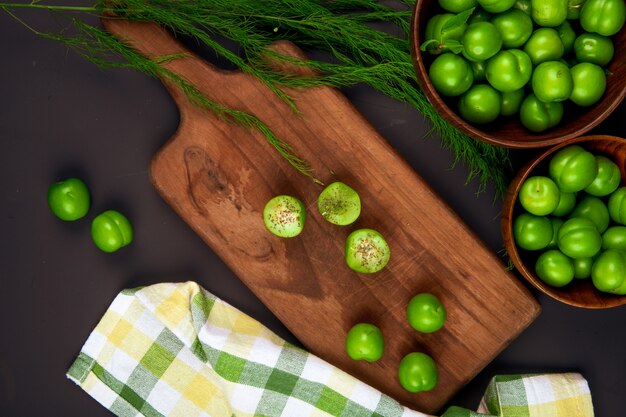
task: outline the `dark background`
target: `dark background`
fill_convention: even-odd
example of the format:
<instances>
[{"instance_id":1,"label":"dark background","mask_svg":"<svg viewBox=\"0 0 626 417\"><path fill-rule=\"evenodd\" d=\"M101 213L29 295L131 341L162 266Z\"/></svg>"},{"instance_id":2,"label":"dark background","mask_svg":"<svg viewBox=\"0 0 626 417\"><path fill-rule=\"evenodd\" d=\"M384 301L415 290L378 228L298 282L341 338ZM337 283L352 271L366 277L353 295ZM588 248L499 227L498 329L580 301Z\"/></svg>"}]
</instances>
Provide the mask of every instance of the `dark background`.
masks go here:
<instances>
[{"instance_id":1,"label":"dark background","mask_svg":"<svg viewBox=\"0 0 626 417\"><path fill-rule=\"evenodd\" d=\"M111 414L64 376L86 338L117 293L124 288L166 281L194 280L213 293L257 319L291 342L298 342L156 193L147 176L151 157L176 130L179 113L161 83L131 70L102 71L57 42L43 39L0 11L0 91L1 97L0 126L0 416L107 416ZM544 310L537 320L453 399L452 404L475 408L491 376L507 373L578 371L589 380L597 416L606 417L623 416L626 403L626 307L597 311L584 310L562 304L534 291ZM430 127L419 113L368 88L358 87L344 91L351 101L472 228L494 252L503 252L499 220L501 201L490 188L477 196L478 182L466 183L467 170L461 163L450 169L454 158L442 148L437 137L426 135ZM92 208L87 218L73 223L61 222L52 215L46 204L46 190L53 181L75 175L85 180L92 194ZM111 208L126 213L136 229L135 243L113 255L100 252L90 241L90 222L95 214ZM18 14L39 30L59 30L66 21L42 11ZM626 105L622 106L593 132L622 136ZM515 171L538 151L511 151Z\"/></svg>"}]
</instances>

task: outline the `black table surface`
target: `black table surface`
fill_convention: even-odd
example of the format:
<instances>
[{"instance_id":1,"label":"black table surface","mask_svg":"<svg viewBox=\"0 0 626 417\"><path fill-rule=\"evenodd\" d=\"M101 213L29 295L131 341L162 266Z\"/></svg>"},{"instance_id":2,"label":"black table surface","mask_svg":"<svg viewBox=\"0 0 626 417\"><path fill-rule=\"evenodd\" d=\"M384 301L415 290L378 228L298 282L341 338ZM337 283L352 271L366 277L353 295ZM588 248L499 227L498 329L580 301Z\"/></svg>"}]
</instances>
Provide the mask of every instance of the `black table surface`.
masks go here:
<instances>
[{"instance_id":1,"label":"black table surface","mask_svg":"<svg viewBox=\"0 0 626 417\"><path fill-rule=\"evenodd\" d=\"M178 111L160 82L131 70L101 70L57 42L43 39L0 11L0 90L2 106L0 110L0 234L0 416L107 416L111 414L65 377L66 370L115 295L125 288L167 281L192 280L258 320L289 341L299 343L277 319L155 192L148 175L150 159L174 132L178 124ZM580 372L588 379L598 417L623 417L626 404L626 307L595 311L569 307L531 289L543 306L540 317L452 399L451 404L475 408L490 379L494 374L541 372ZM431 125L417 112L362 85L344 91L352 102L495 253L503 250L500 226L501 197L496 197L492 187L477 195L478 182L466 183L467 169L460 163L451 168L453 158L434 135L426 135ZM68 223L57 220L47 208L46 192L52 181L75 175L85 180L92 194L92 208L86 220ZM90 218L109 208L126 213L136 229L134 244L114 254L101 253L90 241ZM65 25L64 19L44 12L26 12L19 15L38 30L57 30ZM626 114L625 103L593 132L624 136L622 124ZM510 151L515 170L539 151Z\"/></svg>"}]
</instances>

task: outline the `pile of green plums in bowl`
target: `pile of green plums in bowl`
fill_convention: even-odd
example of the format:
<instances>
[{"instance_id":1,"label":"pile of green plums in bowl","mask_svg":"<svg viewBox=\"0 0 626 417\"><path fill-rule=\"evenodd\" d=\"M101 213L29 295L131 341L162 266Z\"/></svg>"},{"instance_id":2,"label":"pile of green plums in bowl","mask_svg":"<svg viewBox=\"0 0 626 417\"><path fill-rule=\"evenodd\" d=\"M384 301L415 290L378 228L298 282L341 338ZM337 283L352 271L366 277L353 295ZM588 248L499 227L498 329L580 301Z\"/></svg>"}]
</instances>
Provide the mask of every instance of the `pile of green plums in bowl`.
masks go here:
<instances>
[{"instance_id":1,"label":"pile of green plums in bowl","mask_svg":"<svg viewBox=\"0 0 626 417\"><path fill-rule=\"evenodd\" d=\"M626 6L623 0L419 0L414 26L420 25L419 33L414 33L414 55L418 79L423 90L435 108L455 126L478 139L511 147L544 146L579 135L600 121L623 99L625 87L613 72L618 71L623 33L622 29L626 20ZM571 129L563 128L566 124L572 125ZM579 116L588 114L583 120Z\"/></svg>"},{"instance_id":2,"label":"pile of green plums in bowl","mask_svg":"<svg viewBox=\"0 0 626 417\"><path fill-rule=\"evenodd\" d=\"M606 136L589 136L568 141L545 152L520 171L509 187L503 209L503 235L508 253L517 269L535 286L555 298L570 304L592 308L602 308L626 303L626 139Z\"/></svg>"}]
</instances>

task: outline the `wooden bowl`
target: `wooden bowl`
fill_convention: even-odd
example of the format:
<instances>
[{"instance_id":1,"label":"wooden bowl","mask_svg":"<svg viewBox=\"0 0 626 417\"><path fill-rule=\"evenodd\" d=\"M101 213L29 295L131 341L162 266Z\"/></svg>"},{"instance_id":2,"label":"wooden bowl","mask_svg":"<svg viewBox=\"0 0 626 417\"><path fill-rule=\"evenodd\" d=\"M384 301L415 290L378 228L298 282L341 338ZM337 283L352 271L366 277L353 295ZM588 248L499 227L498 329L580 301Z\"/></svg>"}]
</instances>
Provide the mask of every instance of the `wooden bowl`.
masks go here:
<instances>
[{"instance_id":1,"label":"wooden bowl","mask_svg":"<svg viewBox=\"0 0 626 417\"><path fill-rule=\"evenodd\" d=\"M491 144L513 148L534 148L554 145L568 139L577 137L589 131L607 117L620 103L626 94L625 60L626 52L626 29L621 30L618 34L612 37L615 48L615 56L608 68L612 73L607 79L607 87L604 97L596 104L587 108L579 107L568 101L565 104L565 110L562 122L556 127L540 133L534 133L523 127L517 116L501 118L492 123L483 126L473 125L462 119L456 112L456 98L441 98L428 78L428 69L434 58L432 54L420 52L419 47L422 42L427 21L431 16L444 12L440 7L437 0L417 0L413 15L411 34L412 53L414 66L419 84L426 97L441 116L458 129L471 137Z\"/></svg>"},{"instance_id":2,"label":"wooden bowl","mask_svg":"<svg viewBox=\"0 0 626 417\"><path fill-rule=\"evenodd\" d=\"M553 298L570 305L593 309L608 308L626 304L626 296L620 296L601 292L595 289L590 279L576 280L564 287L559 288L553 287L545 283L535 275L534 268L535 262L541 251L519 251L514 241L512 227L513 219L524 211L518 201L518 193L521 186L527 177L535 175L547 175L549 162L552 155L561 148L573 144L579 145L593 153L604 155L612 159L620 168L622 179L622 186L626 185L626 139L610 136L586 136L565 141L542 153L520 170L509 186L503 202L501 225L503 237L506 249L517 270L535 287Z\"/></svg>"}]
</instances>

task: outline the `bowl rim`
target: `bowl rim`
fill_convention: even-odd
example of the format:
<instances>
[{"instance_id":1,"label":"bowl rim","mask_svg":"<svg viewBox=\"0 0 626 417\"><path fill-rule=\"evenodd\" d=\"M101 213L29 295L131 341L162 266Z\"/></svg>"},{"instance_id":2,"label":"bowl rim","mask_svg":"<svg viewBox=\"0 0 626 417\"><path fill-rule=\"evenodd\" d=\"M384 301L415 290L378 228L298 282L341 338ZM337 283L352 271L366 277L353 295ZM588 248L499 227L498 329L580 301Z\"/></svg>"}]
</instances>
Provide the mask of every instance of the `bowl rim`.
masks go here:
<instances>
[{"instance_id":1,"label":"bowl rim","mask_svg":"<svg viewBox=\"0 0 626 417\"><path fill-rule=\"evenodd\" d=\"M620 137L607 135L588 135L567 140L540 153L523 166L517 173L509 185L503 200L501 223L501 233L508 255L515 267L525 279L537 289L556 300L572 306L590 309L603 309L621 306L626 304L626 295L621 296L605 293L601 293L605 300L610 300L610 302L591 304L581 302L564 297L556 293L556 288L545 283L536 276L526 265L522 260L513 238L513 213L516 205L518 193L523 182L538 165L562 148L578 143L594 141L601 141L618 142L626 145L626 139Z\"/></svg>"},{"instance_id":2,"label":"bowl rim","mask_svg":"<svg viewBox=\"0 0 626 417\"><path fill-rule=\"evenodd\" d=\"M410 31L411 54L415 73L421 89L429 102L442 117L459 130L474 139L494 145L514 149L526 149L548 147L580 136L588 132L603 121L619 106L626 96L626 83L617 96L602 112L589 123L581 126L565 134L555 135L550 135L550 131L542 134L543 138L525 140L521 141L503 137L495 132L484 131L463 120L459 115L446 104L436 91L429 79L420 48L420 34L418 29L422 6L426 0L417 0L413 9ZM439 108L445 110L440 112Z\"/></svg>"}]
</instances>

